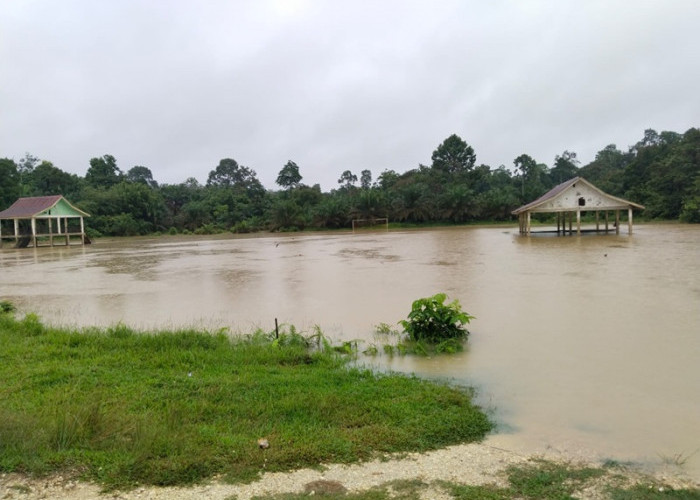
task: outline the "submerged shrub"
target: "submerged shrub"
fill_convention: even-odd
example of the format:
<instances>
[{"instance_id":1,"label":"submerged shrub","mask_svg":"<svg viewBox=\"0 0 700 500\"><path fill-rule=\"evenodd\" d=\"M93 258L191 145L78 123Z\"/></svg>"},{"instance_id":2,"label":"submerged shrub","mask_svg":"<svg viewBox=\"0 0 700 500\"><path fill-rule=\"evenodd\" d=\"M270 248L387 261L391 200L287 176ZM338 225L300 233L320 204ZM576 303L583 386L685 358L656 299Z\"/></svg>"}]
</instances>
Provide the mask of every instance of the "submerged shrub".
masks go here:
<instances>
[{"instance_id":1,"label":"submerged shrub","mask_svg":"<svg viewBox=\"0 0 700 500\"><path fill-rule=\"evenodd\" d=\"M5 300L1 300L3 301L0 301L0 314L4 314L11 313L15 312L15 307L13 303L9 301Z\"/></svg>"},{"instance_id":2,"label":"submerged shrub","mask_svg":"<svg viewBox=\"0 0 700 500\"><path fill-rule=\"evenodd\" d=\"M412 341L423 341L433 344L438 344L446 340L465 338L469 333L466 327L474 317L463 311L457 299L445 305L447 295L442 292L431 297L423 298L414 301L407 319L399 322L409 336Z\"/></svg>"}]
</instances>

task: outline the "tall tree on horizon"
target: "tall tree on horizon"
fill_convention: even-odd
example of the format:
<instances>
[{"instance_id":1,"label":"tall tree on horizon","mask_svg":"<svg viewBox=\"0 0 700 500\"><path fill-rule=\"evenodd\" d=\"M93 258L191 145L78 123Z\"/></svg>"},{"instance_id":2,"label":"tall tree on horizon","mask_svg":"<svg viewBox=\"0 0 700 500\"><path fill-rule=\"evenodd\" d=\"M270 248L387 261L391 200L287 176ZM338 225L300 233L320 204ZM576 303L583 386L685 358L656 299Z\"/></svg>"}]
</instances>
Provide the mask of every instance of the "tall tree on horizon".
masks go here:
<instances>
[{"instance_id":1,"label":"tall tree on horizon","mask_svg":"<svg viewBox=\"0 0 700 500\"><path fill-rule=\"evenodd\" d=\"M455 173L468 172L474 167L476 160L476 156L473 148L469 145L462 138L455 134L452 134L440 144L432 154L432 168L447 173Z\"/></svg>"}]
</instances>

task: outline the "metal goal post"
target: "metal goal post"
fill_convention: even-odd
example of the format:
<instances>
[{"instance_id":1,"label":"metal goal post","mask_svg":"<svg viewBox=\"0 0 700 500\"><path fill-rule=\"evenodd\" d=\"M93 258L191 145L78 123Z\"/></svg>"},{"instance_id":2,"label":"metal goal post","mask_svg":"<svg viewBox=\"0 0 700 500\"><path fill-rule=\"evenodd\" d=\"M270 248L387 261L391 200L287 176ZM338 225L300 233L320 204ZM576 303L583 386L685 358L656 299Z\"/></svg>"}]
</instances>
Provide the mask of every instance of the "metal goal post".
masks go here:
<instances>
[{"instance_id":1,"label":"metal goal post","mask_svg":"<svg viewBox=\"0 0 700 500\"><path fill-rule=\"evenodd\" d=\"M353 233L360 230L382 230L388 232L389 230L389 225L388 218L385 217L383 218L354 219L352 221L352 229Z\"/></svg>"}]
</instances>

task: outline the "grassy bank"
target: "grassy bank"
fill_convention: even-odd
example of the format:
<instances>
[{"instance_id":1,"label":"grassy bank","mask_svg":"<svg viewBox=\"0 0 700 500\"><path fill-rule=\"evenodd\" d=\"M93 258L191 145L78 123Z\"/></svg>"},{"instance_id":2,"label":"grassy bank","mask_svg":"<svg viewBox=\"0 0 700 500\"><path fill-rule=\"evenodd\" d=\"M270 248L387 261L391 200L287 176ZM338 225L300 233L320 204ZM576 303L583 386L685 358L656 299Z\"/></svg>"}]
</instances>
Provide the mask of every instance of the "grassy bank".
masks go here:
<instances>
[{"instance_id":1,"label":"grassy bank","mask_svg":"<svg viewBox=\"0 0 700 500\"><path fill-rule=\"evenodd\" d=\"M277 471L317 465L322 462L353 462L382 452L421 451L482 438L492 427L485 414L472 404L469 394L454 388L396 374L380 374L349 366L347 359L320 343L320 348L309 345L309 340L291 333L276 339L262 333L234 339L223 333L213 334L193 331L137 333L125 327L76 331L46 327L32 314L19 321L9 313L0 314L0 471L34 473L67 472L114 488L140 484L188 484L217 474L231 481L251 480L264 470ZM258 447L260 437L268 440L269 448Z\"/></svg>"}]
</instances>

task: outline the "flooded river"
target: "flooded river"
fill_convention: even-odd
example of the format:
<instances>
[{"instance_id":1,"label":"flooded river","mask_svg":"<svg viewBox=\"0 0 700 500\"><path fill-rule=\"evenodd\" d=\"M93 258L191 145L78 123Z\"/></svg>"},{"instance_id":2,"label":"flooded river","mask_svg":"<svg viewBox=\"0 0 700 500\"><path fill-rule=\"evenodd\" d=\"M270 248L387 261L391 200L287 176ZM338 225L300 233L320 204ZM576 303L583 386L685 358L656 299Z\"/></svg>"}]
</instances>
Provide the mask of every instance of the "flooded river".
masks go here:
<instances>
[{"instance_id":1,"label":"flooded river","mask_svg":"<svg viewBox=\"0 0 700 500\"><path fill-rule=\"evenodd\" d=\"M11 299L22 312L37 312L46 322L79 326L123 323L140 328L225 327L246 333L257 327L273 329L275 318L309 331L316 324L333 340L359 339L380 344L373 331L380 322L394 324L408 314L412 300L441 292L459 300L465 310L477 317L472 323L468 350L458 355L428 358L378 356L374 364L476 386L480 403L493 412L500 429L487 443L525 452L561 451L576 456L648 463L685 462L685 471L700 481L700 226L640 225L633 235L519 236L516 228L469 228L354 234L344 233L212 238L174 238L99 240L92 246L0 250L0 299Z\"/></svg>"}]
</instances>

